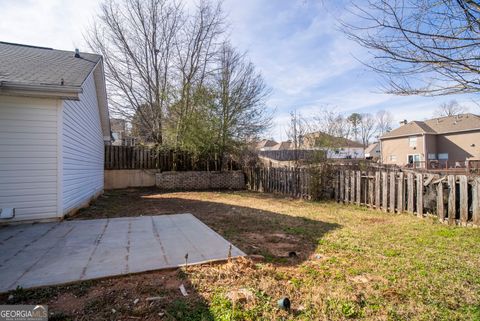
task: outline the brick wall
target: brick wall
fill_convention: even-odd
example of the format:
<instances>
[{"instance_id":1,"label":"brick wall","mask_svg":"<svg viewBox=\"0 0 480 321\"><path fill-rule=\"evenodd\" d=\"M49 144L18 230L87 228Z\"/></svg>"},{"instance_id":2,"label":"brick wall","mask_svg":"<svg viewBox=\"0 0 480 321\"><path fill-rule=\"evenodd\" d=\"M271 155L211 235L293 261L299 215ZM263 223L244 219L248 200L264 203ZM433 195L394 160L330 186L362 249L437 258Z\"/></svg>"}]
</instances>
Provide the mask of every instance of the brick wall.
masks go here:
<instances>
[{"instance_id":1,"label":"brick wall","mask_svg":"<svg viewBox=\"0 0 480 321\"><path fill-rule=\"evenodd\" d=\"M171 190L196 190L219 189L245 189L245 184L244 173L240 171L206 172L208 171L188 171L184 172L164 172L156 174L156 186L162 189Z\"/></svg>"}]
</instances>

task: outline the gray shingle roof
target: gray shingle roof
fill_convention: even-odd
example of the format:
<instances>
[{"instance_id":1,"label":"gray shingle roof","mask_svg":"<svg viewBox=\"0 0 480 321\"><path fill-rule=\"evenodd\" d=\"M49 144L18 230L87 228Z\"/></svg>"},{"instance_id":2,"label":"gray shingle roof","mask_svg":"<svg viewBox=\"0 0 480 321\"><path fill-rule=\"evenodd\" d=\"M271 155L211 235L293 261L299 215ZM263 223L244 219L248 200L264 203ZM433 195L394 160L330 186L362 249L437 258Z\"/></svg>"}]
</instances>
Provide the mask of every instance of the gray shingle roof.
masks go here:
<instances>
[{"instance_id":1,"label":"gray shingle roof","mask_svg":"<svg viewBox=\"0 0 480 321\"><path fill-rule=\"evenodd\" d=\"M60 86L63 79L63 86L80 87L101 58L101 55L80 52L80 58L76 58L74 52L70 51L56 50L55 49L0 42L0 82L16 83L28 85L53 86Z\"/></svg>"},{"instance_id":2,"label":"gray shingle roof","mask_svg":"<svg viewBox=\"0 0 480 321\"><path fill-rule=\"evenodd\" d=\"M398 137L413 135L430 134L441 134L455 132L474 130L480 130L480 116L468 113L454 116L449 116L431 119L424 121L412 121L383 135L380 139L384 139Z\"/></svg>"}]
</instances>

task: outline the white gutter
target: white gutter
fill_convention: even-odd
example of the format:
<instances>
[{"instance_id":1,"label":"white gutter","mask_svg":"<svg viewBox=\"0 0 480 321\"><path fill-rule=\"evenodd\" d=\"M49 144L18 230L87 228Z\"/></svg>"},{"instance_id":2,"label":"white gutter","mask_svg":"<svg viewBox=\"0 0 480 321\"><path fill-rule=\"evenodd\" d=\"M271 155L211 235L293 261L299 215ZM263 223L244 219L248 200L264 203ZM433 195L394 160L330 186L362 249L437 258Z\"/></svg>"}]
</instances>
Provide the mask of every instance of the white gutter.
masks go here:
<instances>
[{"instance_id":1,"label":"white gutter","mask_svg":"<svg viewBox=\"0 0 480 321\"><path fill-rule=\"evenodd\" d=\"M18 83L5 81L0 81L0 94L28 96L54 98L68 99L73 100L79 100L79 94L82 93L82 88L74 86L50 85L35 85L22 83Z\"/></svg>"}]
</instances>

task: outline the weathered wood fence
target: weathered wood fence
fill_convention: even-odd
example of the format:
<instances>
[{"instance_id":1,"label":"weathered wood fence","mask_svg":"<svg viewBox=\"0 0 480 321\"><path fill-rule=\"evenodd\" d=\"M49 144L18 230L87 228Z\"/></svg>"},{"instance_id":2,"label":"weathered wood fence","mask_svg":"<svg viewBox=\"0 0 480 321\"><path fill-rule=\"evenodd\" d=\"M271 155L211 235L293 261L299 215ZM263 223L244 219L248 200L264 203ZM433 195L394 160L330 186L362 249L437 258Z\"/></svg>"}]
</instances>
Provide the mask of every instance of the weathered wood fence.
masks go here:
<instances>
[{"instance_id":1,"label":"weathered wood fence","mask_svg":"<svg viewBox=\"0 0 480 321\"><path fill-rule=\"evenodd\" d=\"M423 217L426 213L438 216L439 220L447 221L451 224L458 223L465 225L469 224L480 225L480 177L461 175L449 175L443 176L432 174L417 173L408 171L381 171L339 170L335 182L335 199L339 202L366 206L392 213L409 212Z\"/></svg>"},{"instance_id":2,"label":"weathered wood fence","mask_svg":"<svg viewBox=\"0 0 480 321\"><path fill-rule=\"evenodd\" d=\"M287 168L265 167L250 167L245 169L247 189L254 191L262 192L277 193L290 196L297 198L311 198L311 176L307 170L302 168Z\"/></svg>"},{"instance_id":3,"label":"weathered wood fence","mask_svg":"<svg viewBox=\"0 0 480 321\"><path fill-rule=\"evenodd\" d=\"M416 173L412 171L390 170L384 170L373 168L364 170L344 168L340 166L335 170L333 179L328 179L329 187L334 191L332 194L326 193L322 195L331 195L334 200L347 204L361 205L391 213L409 212L418 216L433 215L437 216L439 220L450 224L473 225L480 226L480 176L450 175L443 176L438 174ZM255 167L245 169L247 189L262 192L271 192L298 198L312 198L314 193L318 193L318 177L314 178L308 169L292 168ZM320 187L325 189L325 184Z\"/></svg>"},{"instance_id":4,"label":"weathered wood fence","mask_svg":"<svg viewBox=\"0 0 480 321\"><path fill-rule=\"evenodd\" d=\"M241 167L230 158L223 159L223 161L218 157L208 155L202 156L194 155L190 153L186 152L170 150L161 150L153 148L137 146L113 146L109 145L105 147L105 155L104 168L108 170L117 169L156 169L162 171L189 171L193 170L200 171L219 171L221 166L233 170L237 170Z\"/></svg>"},{"instance_id":5,"label":"weathered wood fence","mask_svg":"<svg viewBox=\"0 0 480 321\"><path fill-rule=\"evenodd\" d=\"M305 160L310 160L324 156L324 151L314 150L303 150L297 149L299 150L267 150L258 152L259 156L268 158L279 161L284 161Z\"/></svg>"}]
</instances>

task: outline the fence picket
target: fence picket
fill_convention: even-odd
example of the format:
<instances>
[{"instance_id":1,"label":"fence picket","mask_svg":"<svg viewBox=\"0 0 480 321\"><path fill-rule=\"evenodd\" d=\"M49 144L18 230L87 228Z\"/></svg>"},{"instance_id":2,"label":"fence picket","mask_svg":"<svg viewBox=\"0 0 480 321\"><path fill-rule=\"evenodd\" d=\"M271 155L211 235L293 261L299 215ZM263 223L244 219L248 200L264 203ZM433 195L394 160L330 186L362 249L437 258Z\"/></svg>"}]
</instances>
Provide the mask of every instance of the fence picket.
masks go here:
<instances>
[{"instance_id":1,"label":"fence picket","mask_svg":"<svg viewBox=\"0 0 480 321\"><path fill-rule=\"evenodd\" d=\"M414 211L414 178L413 173L407 173L407 211L411 213L415 212Z\"/></svg>"},{"instance_id":2,"label":"fence picket","mask_svg":"<svg viewBox=\"0 0 480 321\"><path fill-rule=\"evenodd\" d=\"M376 209L380 209L380 205L381 199L380 200L381 192L381 187L380 183L381 181L380 176L381 178L381 173L377 171L375 174L375 207Z\"/></svg>"},{"instance_id":3,"label":"fence picket","mask_svg":"<svg viewBox=\"0 0 480 321\"><path fill-rule=\"evenodd\" d=\"M472 197L473 195L472 204L472 221L474 225L480 225L480 177L476 177L473 184L472 189Z\"/></svg>"},{"instance_id":4,"label":"fence picket","mask_svg":"<svg viewBox=\"0 0 480 321\"><path fill-rule=\"evenodd\" d=\"M356 170L356 204L359 206L361 203L361 171Z\"/></svg>"},{"instance_id":5,"label":"fence picket","mask_svg":"<svg viewBox=\"0 0 480 321\"><path fill-rule=\"evenodd\" d=\"M437 186L437 215L440 221L443 222L445 218L444 205L443 187L443 183L440 181Z\"/></svg>"},{"instance_id":6,"label":"fence picket","mask_svg":"<svg viewBox=\"0 0 480 321\"><path fill-rule=\"evenodd\" d=\"M388 173L386 172L382 172L382 208L384 212L387 212L388 208Z\"/></svg>"},{"instance_id":7,"label":"fence picket","mask_svg":"<svg viewBox=\"0 0 480 321\"><path fill-rule=\"evenodd\" d=\"M416 187L417 195L417 207L416 205L417 216L422 217L423 215L423 208L424 206L423 201L423 197L424 191L423 193L424 188L423 183L424 183L423 174L417 174L417 189Z\"/></svg>"},{"instance_id":8,"label":"fence picket","mask_svg":"<svg viewBox=\"0 0 480 321\"><path fill-rule=\"evenodd\" d=\"M389 209L391 213L395 213L395 195L396 177L396 173L394 172L390 172L390 209Z\"/></svg>"},{"instance_id":9,"label":"fence picket","mask_svg":"<svg viewBox=\"0 0 480 321\"><path fill-rule=\"evenodd\" d=\"M449 196L448 201L448 220L449 224L455 224L456 212L456 179L455 175L448 175Z\"/></svg>"},{"instance_id":10,"label":"fence picket","mask_svg":"<svg viewBox=\"0 0 480 321\"><path fill-rule=\"evenodd\" d=\"M468 216L468 181L467 176L463 175L459 176L460 199L460 220L462 225L466 225L467 224Z\"/></svg>"},{"instance_id":11,"label":"fence picket","mask_svg":"<svg viewBox=\"0 0 480 321\"><path fill-rule=\"evenodd\" d=\"M397 202L397 212L400 213L404 212L405 208L404 195L404 185L405 187L404 180L404 173L402 172L400 172L398 176L398 182L397 187L398 185Z\"/></svg>"}]
</instances>

